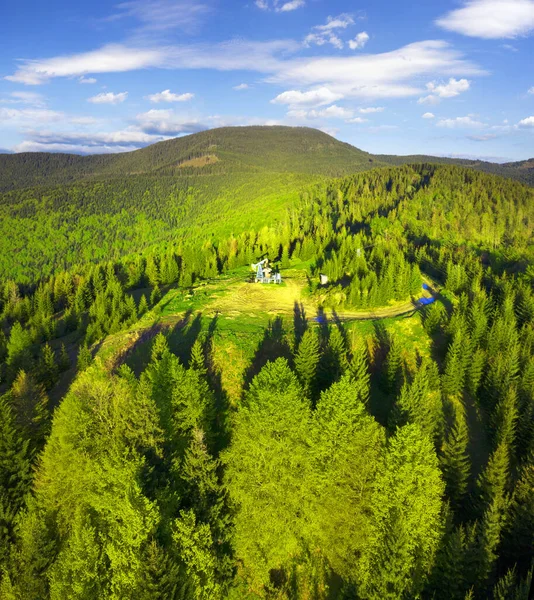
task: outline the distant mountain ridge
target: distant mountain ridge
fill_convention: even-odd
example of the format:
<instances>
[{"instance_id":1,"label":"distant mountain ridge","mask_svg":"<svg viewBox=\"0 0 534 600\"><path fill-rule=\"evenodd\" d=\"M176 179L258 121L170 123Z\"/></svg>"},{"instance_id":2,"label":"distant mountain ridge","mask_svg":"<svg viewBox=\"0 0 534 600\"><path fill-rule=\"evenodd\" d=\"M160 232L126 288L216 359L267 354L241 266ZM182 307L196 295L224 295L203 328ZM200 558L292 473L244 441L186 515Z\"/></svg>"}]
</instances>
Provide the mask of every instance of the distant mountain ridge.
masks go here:
<instances>
[{"instance_id":1,"label":"distant mountain ridge","mask_svg":"<svg viewBox=\"0 0 534 600\"><path fill-rule=\"evenodd\" d=\"M0 192L39 185L62 185L87 180L95 180L143 174L150 175L162 174L179 176L203 173L210 174L222 174L236 172L252 172L300 173L336 177L380 167L416 163L454 164L512 178L534 186L534 159L500 165L482 161L445 158L422 155L404 156L370 154L347 143L341 142L323 132L312 128L275 126L250 126L218 128L160 142L132 152L82 156L74 154L40 153L0 154Z\"/></svg>"}]
</instances>

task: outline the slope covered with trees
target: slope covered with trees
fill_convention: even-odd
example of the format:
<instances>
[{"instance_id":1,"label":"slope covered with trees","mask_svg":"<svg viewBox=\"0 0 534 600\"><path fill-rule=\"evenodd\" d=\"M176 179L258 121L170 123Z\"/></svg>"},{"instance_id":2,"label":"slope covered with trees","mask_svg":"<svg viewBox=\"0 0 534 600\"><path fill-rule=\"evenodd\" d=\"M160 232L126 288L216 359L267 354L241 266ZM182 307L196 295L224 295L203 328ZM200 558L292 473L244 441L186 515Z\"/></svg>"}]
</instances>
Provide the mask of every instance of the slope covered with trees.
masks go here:
<instances>
[{"instance_id":1,"label":"slope covered with trees","mask_svg":"<svg viewBox=\"0 0 534 600\"><path fill-rule=\"evenodd\" d=\"M379 169L334 180L323 178L287 202L277 221L265 223L260 213L240 216L249 222L243 230L236 215L250 204L236 205L231 231L214 230L197 237L172 236L147 250L100 262L72 257L77 266L63 270L57 264L39 284L21 285L12 279L2 281L0 352L3 394L0 400L0 598L164 598L189 600L230 598L328 599L335 598L528 598L534 558L534 428L534 276L533 265L534 190L515 182L456 166L424 165ZM150 356L135 372L121 360L106 363L97 352L104 338L128 327L157 304L168 286L188 289L205 279L213 279L264 255L283 266L297 260L308 269L310 295L318 299L328 318L317 323L295 316L295 327L286 330L274 320L244 375L243 395L231 403L222 386L215 362L217 314L204 337L197 334L175 354L162 332L145 343ZM416 295L422 276L442 288L438 301L415 315L430 351L406 351L400 339L375 321L371 336L352 335L339 317L346 308L374 307ZM154 217L169 191L165 187L153 204ZM60 387L66 372L77 376L68 390ZM316 284L319 272L330 275L326 287Z\"/></svg>"}]
</instances>

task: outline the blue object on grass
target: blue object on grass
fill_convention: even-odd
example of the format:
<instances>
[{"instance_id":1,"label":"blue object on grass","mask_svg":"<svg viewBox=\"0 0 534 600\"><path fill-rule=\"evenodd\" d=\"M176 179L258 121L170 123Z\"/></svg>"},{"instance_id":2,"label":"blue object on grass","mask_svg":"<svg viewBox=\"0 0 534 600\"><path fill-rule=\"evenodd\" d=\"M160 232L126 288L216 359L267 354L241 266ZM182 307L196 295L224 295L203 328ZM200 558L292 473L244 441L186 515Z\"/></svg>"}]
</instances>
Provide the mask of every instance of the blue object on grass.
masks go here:
<instances>
[{"instance_id":1,"label":"blue object on grass","mask_svg":"<svg viewBox=\"0 0 534 600\"><path fill-rule=\"evenodd\" d=\"M429 288L428 284L424 283L423 282L422 287L424 290L428 290Z\"/></svg>"},{"instance_id":2,"label":"blue object on grass","mask_svg":"<svg viewBox=\"0 0 534 600\"><path fill-rule=\"evenodd\" d=\"M435 302L435 298L434 297L426 298L428 297L423 297L418 300L418 302L419 304L424 306L425 305L429 305Z\"/></svg>"}]
</instances>

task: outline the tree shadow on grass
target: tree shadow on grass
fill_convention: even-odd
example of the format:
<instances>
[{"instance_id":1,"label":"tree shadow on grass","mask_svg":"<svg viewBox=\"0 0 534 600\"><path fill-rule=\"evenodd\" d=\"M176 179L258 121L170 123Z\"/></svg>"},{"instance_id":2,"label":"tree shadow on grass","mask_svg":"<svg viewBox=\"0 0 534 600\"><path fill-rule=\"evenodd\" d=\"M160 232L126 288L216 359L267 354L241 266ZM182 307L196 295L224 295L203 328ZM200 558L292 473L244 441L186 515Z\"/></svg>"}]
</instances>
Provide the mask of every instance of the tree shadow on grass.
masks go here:
<instances>
[{"instance_id":1,"label":"tree shadow on grass","mask_svg":"<svg viewBox=\"0 0 534 600\"><path fill-rule=\"evenodd\" d=\"M270 321L264 333L264 335L257 348L251 363L244 375L243 389L247 389L253 379L267 363L281 357L290 361L292 357L291 350L287 338L283 323L282 317L277 317L272 321Z\"/></svg>"}]
</instances>

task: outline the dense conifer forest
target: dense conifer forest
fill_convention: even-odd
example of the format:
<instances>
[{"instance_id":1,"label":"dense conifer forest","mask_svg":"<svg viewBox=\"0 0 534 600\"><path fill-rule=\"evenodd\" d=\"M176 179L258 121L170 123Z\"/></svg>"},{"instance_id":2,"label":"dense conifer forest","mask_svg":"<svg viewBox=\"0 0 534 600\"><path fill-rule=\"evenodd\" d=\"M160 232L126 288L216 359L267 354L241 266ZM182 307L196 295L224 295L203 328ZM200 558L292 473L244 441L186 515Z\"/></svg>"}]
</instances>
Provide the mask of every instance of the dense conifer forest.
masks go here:
<instances>
[{"instance_id":1,"label":"dense conifer forest","mask_svg":"<svg viewBox=\"0 0 534 600\"><path fill-rule=\"evenodd\" d=\"M12 189L1 194L0 331L0 594L1 600L121 598L195 600L242 599L528 599L534 564L534 190L518 182L454 165L418 164L379 168L332 178L329 169L260 172L258 159L249 159L248 172L228 171L216 162L179 176L127 173L99 181L78 175L75 182ZM247 266L264 257L289 280L281 286L302 285L302 296L318 315L307 314L297 302L290 316L248 307L237 313L197 307L220 306L213 287L220 281L256 290L261 284L247 283ZM378 311L406 305L412 310L394 321L377 318ZM434 300L427 306L419 305L423 282ZM236 368L238 343L246 359L240 371ZM55 166L63 173L71 159L57 158ZM275 286L263 286L266 298ZM173 310L172 297L183 303Z\"/></svg>"}]
</instances>

